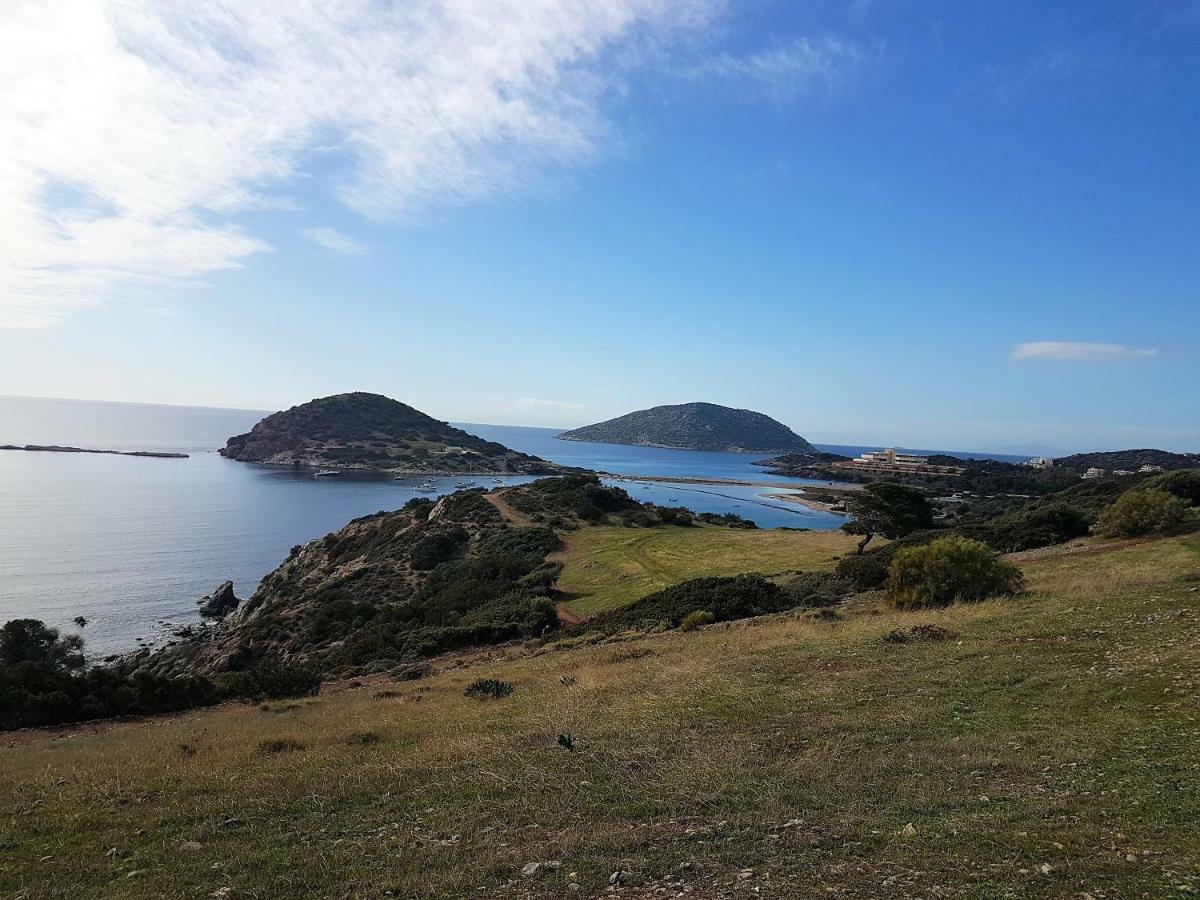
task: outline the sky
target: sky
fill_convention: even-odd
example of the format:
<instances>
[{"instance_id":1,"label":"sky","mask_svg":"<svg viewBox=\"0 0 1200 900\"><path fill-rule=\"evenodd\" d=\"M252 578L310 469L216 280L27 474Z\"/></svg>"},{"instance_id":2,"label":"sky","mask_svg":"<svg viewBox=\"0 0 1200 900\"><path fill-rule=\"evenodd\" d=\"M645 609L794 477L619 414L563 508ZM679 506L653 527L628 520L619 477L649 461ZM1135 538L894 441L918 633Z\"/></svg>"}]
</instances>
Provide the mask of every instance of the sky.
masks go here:
<instances>
[{"instance_id":1,"label":"sky","mask_svg":"<svg viewBox=\"0 0 1200 900\"><path fill-rule=\"evenodd\" d=\"M572 427L653 405L699 400L764 411L815 442L993 450L1147 447L1200 451L1200 1L981 2L900 0L558 0L7 0L0 16L0 394L274 409L346 390L380 391L445 420Z\"/></svg>"}]
</instances>

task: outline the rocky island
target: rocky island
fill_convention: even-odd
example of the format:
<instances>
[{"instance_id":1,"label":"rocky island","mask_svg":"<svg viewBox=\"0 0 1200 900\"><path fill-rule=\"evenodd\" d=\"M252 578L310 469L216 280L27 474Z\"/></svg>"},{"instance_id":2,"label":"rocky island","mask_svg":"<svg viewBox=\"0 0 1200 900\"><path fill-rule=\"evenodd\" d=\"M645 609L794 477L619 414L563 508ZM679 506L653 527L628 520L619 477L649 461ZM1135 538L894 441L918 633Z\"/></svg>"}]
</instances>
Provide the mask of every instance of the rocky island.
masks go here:
<instances>
[{"instance_id":1,"label":"rocky island","mask_svg":"<svg viewBox=\"0 0 1200 900\"><path fill-rule=\"evenodd\" d=\"M230 459L264 464L345 469L374 469L413 474L514 474L545 475L562 473L563 467L467 433L400 402L378 394L353 392L316 399L264 418L247 433L230 438L219 454Z\"/></svg>"},{"instance_id":2,"label":"rocky island","mask_svg":"<svg viewBox=\"0 0 1200 900\"><path fill-rule=\"evenodd\" d=\"M700 402L677 405L664 405L634 412L609 420L561 433L558 439L680 449L748 453L784 453L814 450L809 442L781 423L762 413Z\"/></svg>"}]
</instances>

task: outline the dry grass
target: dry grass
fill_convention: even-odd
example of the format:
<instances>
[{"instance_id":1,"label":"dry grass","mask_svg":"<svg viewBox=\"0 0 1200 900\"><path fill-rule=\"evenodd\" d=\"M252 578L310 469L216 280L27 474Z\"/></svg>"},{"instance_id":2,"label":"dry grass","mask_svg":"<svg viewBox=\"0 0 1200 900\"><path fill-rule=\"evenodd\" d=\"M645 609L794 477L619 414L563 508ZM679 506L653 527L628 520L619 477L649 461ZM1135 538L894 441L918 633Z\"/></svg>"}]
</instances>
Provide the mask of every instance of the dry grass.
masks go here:
<instances>
[{"instance_id":1,"label":"dry grass","mask_svg":"<svg viewBox=\"0 0 1200 900\"><path fill-rule=\"evenodd\" d=\"M716 526L670 527L643 529L620 527L586 528L569 536L559 588L573 598L567 606L574 614L586 616L625 605L663 588L694 577L738 574L754 570L770 575L801 570L829 570L837 559L853 551L858 539L838 531L791 532L779 530L741 530Z\"/></svg>"},{"instance_id":2,"label":"dry grass","mask_svg":"<svg viewBox=\"0 0 1200 900\"><path fill-rule=\"evenodd\" d=\"M923 614L880 612L866 599L845 620L826 623L786 616L570 650L512 648L440 664L441 674L416 684L333 689L280 713L244 705L21 744L0 753L0 895L32 898L565 896L571 879L582 896L608 895L612 873L623 872L612 896L672 896L686 885L692 897L1184 897L1200 886L1200 773L1194 752L1200 733L1200 592L1176 570L1200 571L1200 545L1191 537L1092 553L1089 604L1057 592L1085 590L1083 570L1064 558L1028 562L1033 596ZM890 645L884 633L926 621L960 633L952 642ZM483 704L462 696L466 685L480 677L500 677L516 686L512 696ZM272 740L296 740L304 750L264 755L255 749ZM561 861L561 867L524 878L522 865ZM574 753L557 745L560 733L574 736Z\"/></svg>"}]
</instances>

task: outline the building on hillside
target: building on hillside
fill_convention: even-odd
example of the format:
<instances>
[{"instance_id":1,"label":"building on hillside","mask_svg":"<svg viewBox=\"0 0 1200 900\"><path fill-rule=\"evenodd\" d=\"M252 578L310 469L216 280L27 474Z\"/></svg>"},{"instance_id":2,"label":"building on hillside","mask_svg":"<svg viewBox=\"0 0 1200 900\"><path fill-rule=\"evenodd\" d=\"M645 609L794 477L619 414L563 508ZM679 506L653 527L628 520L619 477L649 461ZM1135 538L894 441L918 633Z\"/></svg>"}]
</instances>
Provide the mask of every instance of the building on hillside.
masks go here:
<instances>
[{"instance_id":1,"label":"building on hillside","mask_svg":"<svg viewBox=\"0 0 1200 900\"><path fill-rule=\"evenodd\" d=\"M909 454L899 453L893 447L876 452L866 452L851 460L834 464L838 467L857 471L886 474L940 475L960 475L966 471L964 467L946 465L930 464L928 458Z\"/></svg>"},{"instance_id":2,"label":"building on hillside","mask_svg":"<svg viewBox=\"0 0 1200 900\"><path fill-rule=\"evenodd\" d=\"M1085 471L1081 477L1084 479L1091 479L1103 477L1105 474L1105 469L1094 467L1090 467Z\"/></svg>"},{"instance_id":3,"label":"building on hillside","mask_svg":"<svg viewBox=\"0 0 1200 900\"><path fill-rule=\"evenodd\" d=\"M1160 473L1164 471L1163 466L1159 465L1144 464L1138 469L1138 473Z\"/></svg>"},{"instance_id":4,"label":"building on hillside","mask_svg":"<svg viewBox=\"0 0 1200 900\"><path fill-rule=\"evenodd\" d=\"M1054 462L1052 458L1045 457L1044 456L1030 459L1024 464L1036 469L1048 469L1053 468Z\"/></svg>"},{"instance_id":5,"label":"building on hillside","mask_svg":"<svg viewBox=\"0 0 1200 900\"><path fill-rule=\"evenodd\" d=\"M1136 474L1132 470L1118 469L1119 470L1114 470L1112 474L1115 476L1123 476Z\"/></svg>"}]
</instances>

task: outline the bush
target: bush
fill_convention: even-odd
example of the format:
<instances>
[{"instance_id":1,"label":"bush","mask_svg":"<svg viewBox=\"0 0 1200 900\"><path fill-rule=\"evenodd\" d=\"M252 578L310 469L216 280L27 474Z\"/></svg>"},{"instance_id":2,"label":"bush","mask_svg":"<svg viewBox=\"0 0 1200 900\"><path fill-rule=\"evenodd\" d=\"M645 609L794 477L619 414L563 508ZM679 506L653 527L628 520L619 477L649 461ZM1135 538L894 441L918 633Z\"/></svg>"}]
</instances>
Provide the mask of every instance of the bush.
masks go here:
<instances>
[{"instance_id":1,"label":"bush","mask_svg":"<svg viewBox=\"0 0 1200 900\"><path fill-rule=\"evenodd\" d=\"M657 506L656 511L659 521L664 525L674 525L686 527L691 527L694 523L694 515L690 510L684 507L673 507Z\"/></svg>"},{"instance_id":2,"label":"bush","mask_svg":"<svg viewBox=\"0 0 1200 900\"><path fill-rule=\"evenodd\" d=\"M887 579L890 556L875 552L862 555L850 556L839 560L835 568L836 574L845 579L859 591L873 590L883 586Z\"/></svg>"},{"instance_id":3,"label":"bush","mask_svg":"<svg viewBox=\"0 0 1200 900\"><path fill-rule=\"evenodd\" d=\"M654 629L664 627L678 627L690 613L703 610L713 615L715 621L726 621L783 611L793 605L787 594L777 585L757 573L731 577L708 577L689 580L654 593L624 608L596 616L587 623L587 628L605 631L617 631L625 628Z\"/></svg>"},{"instance_id":4,"label":"bush","mask_svg":"<svg viewBox=\"0 0 1200 900\"><path fill-rule=\"evenodd\" d=\"M1193 505L1200 505L1200 469L1184 469L1164 473L1151 477L1139 485L1139 490L1158 490L1165 491Z\"/></svg>"},{"instance_id":5,"label":"bush","mask_svg":"<svg viewBox=\"0 0 1200 900\"><path fill-rule=\"evenodd\" d=\"M223 698L211 680L200 677L169 678L142 672L127 676L102 667L83 671L82 640L76 637L61 638L56 630L37 620L13 620L0 629L0 730L54 725L109 717L173 712L216 703Z\"/></svg>"},{"instance_id":6,"label":"bush","mask_svg":"<svg viewBox=\"0 0 1200 900\"><path fill-rule=\"evenodd\" d=\"M259 755L271 755L284 753L301 751L305 749L305 745L301 742L292 738L279 738L262 741L258 744L256 750Z\"/></svg>"},{"instance_id":7,"label":"bush","mask_svg":"<svg viewBox=\"0 0 1200 900\"><path fill-rule=\"evenodd\" d=\"M469 542L470 536L466 530L459 525L452 528L428 533L419 538L413 545L410 552L410 565L414 570L423 571L431 570L440 564L456 558Z\"/></svg>"},{"instance_id":8,"label":"bush","mask_svg":"<svg viewBox=\"0 0 1200 900\"><path fill-rule=\"evenodd\" d=\"M1059 544L1088 534L1090 530L1090 519L1081 509L1061 503L1053 504L1000 516L991 521L976 525L967 525L960 528L960 533L969 538L982 541L1001 553L1014 552Z\"/></svg>"},{"instance_id":9,"label":"bush","mask_svg":"<svg viewBox=\"0 0 1200 900\"><path fill-rule=\"evenodd\" d=\"M830 607L855 592L856 588L851 581L836 574L824 572L801 572L795 579L784 586L783 590L791 607L808 608Z\"/></svg>"},{"instance_id":10,"label":"bush","mask_svg":"<svg viewBox=\"0 0 1200 900\"><path fill-rule=\"evenodd\" d=\"M714 623L716 619L713 613L707 610L695 610L685 615L679 626L680 630L687 631L695 630L700 627Z\"/></svg>"},{"instance_id":11,"label":"bush","mask_svg":"<svg viewBox=\"0 0 1200 900\"><path fill-rule=\"evenodd\" d=\"M277 700L316 695L320 691L321 677L316 669L306 665L286 662L273 658L263 658L249 671L232 673L223 677L221 686L226 697L258 701L266 699Z\"/></svg>"},{"instance_id":12,"label":"bush","mask_svg":"<svg viewBox=\"0 0 1200 900\"><path fill-rule=\"evenodd\" d=\"M1019 592L1023 586L1023 576L1016 566L1000 559L994 551L985 544L960 537L949 537L936 540L926 546L907 548L897 552L890 566L886 589L889 602L896 608L905 609L946 606L954 602L976 602L989 597L1011 595Z\"/></svg>"},{"instance_id":13,"label":"bush","mask_svg":"<svg viewBox=\"0 0 1200 900\"><path fill-rule=\"evenodd\" d=\"M514 692L514 686L508 682L490 678L488 679L478 679L470 684L464 692L465 696L478 700L499 699L509 696Z\"/></svg>"},{"instance_id":14,"label":"bush","mask_svg":"<svg viewBox=\"0 0 1200 900\"><path fill-rule=\"evenodd\" d=\"M1097 525L1099 533L1111 537L1131 537L1170 531L1180 526L1188 516L1187 502L1164 490L1135 490L1124 493L1100 515Z\"/></svg>"}]
</instances>

